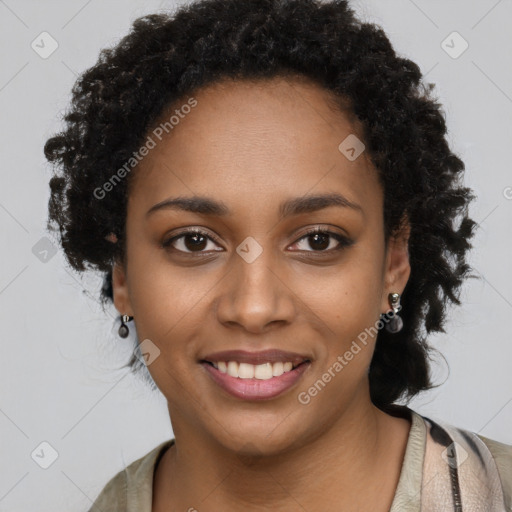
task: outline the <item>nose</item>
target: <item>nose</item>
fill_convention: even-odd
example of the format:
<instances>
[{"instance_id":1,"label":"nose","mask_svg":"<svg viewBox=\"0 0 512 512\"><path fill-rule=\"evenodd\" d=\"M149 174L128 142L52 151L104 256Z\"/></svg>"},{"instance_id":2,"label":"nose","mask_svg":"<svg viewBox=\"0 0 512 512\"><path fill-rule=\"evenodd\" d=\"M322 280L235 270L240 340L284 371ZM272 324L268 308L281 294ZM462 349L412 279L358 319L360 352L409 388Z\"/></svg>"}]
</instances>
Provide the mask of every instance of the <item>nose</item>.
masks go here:
<instances>
[{"instance_id":1,"label":"nose","mask_svg":"<svg viewBox=\"0 0 512 512\"><path fill-rule=\"evenodd\" d=\"M254 260L246 258L243 252L233 254L232 268L225 277L217 303L216 313L219 321L227 326L238 326L251 333L263 333L279 324L284 325L291 323L296 311L294 299L295 295L287 283L284 266L279 264L273 256L271 250L264 249Z\"/></svg>"}]
</instances>

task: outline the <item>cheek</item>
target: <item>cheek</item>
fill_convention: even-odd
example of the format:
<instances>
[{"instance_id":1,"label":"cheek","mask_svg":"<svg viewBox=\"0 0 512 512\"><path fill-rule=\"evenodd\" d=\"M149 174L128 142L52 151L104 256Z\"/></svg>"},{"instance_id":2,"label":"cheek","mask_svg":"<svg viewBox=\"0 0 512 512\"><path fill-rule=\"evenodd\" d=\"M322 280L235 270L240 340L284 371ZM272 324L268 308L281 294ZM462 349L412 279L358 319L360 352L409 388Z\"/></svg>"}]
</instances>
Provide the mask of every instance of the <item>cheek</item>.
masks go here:
<instances>
[{"instance_id":1,"label":"cheek","mask_svg":"<svg viewBox=\"0 0 512 512\"><path fill-rule=\"evenodd\" d=\"M328 304L325 304L324 318L329 320L329 329L324 331L327 337L325 345L326 349L321 357L317 371L309 384L313 388L312 393L317 389L322 389L323 403L337 403L339 407L343 408L348 400L366 387L368 376L368 371L373 355L378 329L378 322L380 318L380 296L376 295L377 286L369 284L363 287L363 281L358 279L353 273L351 279L343 281L343 291L332 297ZM317 385L318 381L322 381L325 385Z\"/></svg>"},{"instance_id":2,"label":"cheek","mask_svg":"<svg viewBox=\"0 0 512 512\"><path fill-rule=\"evenodd\" d=\"M316 287L310 287L315 291L311 293L309 305L320 317L327 328L325 332L330 341L327 345L327 366L329 367L340 357L344 358L342 362L344 378L363 376L371 361L378 328L380 313L382 289L382 273L378 261L354 255L353 261L339 269L324 281L323 292L319 292L318 281Z\"/></svg>"},{"instance_id":3,"label":"cheek","mask_svg":"<svg viewBox=\"0 0 512 512\"><path fill-rule=\"evenodd\" d=\"M171 340L178 342L183 336L189 325L200 322L201 318L201 300L204 296L205 287L195 285L194 281L176 277L175 273L159 273L158 268L154 267L150 270L146 269L143 276L137 279L130 291L135 316L139 335L157 340L159 344L166 345Z\"/></svg>"},{"instance_id":4,"label":"cheek","mask_svg":"<svg viewBox=\"0 0 512 512\"><path fill-rule=\"evenodd\" d=\"M141 341L146 338L153 340L160 346L174 329L180 319L191 306L187 303L192 300L191 294L184 289L186 285L176 270L172 271L171 266L164 261L164 252L156 247L151 247L149 243L133 243L129 242L127 247L128 253L128 262L127 269L129 293L139 337Z\"/></svg>"},{"instance_id":5,"label":"cheek","mask_svg":"<svg viewBox=\"0 0 512 512\"><path fill-rule=\"evenodd\" d=\"M329 274L318 274L309 276L303 279L302 286L307 303L325 322L335 332L352 332L359 327L364 328L370 323L374 323L379 317L380 311L383 277L378 262L361 258L355 252L350 260L332 270Z\"/></svg>"},{"instance_id":6,"label":"cheek","mask_svg":"<svg viewBox=\"0 0 512 512\"><path fill-rule=\"evenodd\" d=\"M186 277L182 270L171 269L155 261L149 263L147 259L133 257L131 261L131 272L130 293L138 337L141 348L148 347L159 355L151 360L148 369L158 388L165 391L166 396L185 397L191 400L190 391L191 384L189 380L194 378L191 368L191 363L197 355L197 338L193 335L204 320L204 314L201 310L205 287L199 285L192 279Z\"/></svg>"},{"instance_id":7,"label":"cheek","mask_svg":"<svg viewBox=\"0 0 512 512\"><path fill-rule=\"evenodd\" d=\"M148 338L159 348L161 356L159 363L165 362L165 366L179 372L179 366L189 364L195 357L198 350L199 337L195 335L208 320L210 294L215 293L215 287L219 280L219 275L206 267L177 267L169 262L163 249L152 247L145 248L141 245L133 247L128 259L129 290L130 298L134 313L137 332L140 342ZM159 365L155 364L150 367L151 373L158 370Z\"/></svg>"}]
</instances>

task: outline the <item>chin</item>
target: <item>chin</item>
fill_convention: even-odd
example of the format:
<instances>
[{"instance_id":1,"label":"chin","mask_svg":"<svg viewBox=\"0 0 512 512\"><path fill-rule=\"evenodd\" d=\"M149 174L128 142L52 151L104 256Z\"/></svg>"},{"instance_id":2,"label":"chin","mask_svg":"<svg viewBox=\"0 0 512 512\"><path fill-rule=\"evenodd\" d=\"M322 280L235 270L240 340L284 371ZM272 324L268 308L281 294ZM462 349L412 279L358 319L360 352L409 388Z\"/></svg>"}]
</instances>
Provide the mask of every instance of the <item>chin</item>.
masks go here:
<instances>
[{"instance_id":1,"label":"chin","mask_svg":"<svg viewBox=\"0 0 512 512\"><path fill-rule=\"evenodd\" d=\"M303 442L297 426L288 424L284 425L283 418L278 417L272 422L266 422L264 426L261 425L261 418L257 421L253 423L247 422L238 422L236 427L226 425L219 433L218 442L227 450L234 452L241 457L255 458L263 456L268 457L277 456L286 453Z\"/></svg>"}]
</instances>

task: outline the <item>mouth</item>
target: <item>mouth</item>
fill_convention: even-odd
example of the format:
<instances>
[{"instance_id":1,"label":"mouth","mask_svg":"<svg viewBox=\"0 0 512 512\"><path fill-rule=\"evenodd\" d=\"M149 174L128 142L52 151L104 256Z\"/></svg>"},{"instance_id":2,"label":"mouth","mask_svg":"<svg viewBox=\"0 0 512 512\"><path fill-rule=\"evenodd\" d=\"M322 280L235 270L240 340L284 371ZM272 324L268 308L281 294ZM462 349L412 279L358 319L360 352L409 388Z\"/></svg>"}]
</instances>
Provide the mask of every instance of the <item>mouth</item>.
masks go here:
<instances>
[{"instance_id":1,"label":"mouth","mask_svg":"<svg viewBox=\"0 0 512 512\"><path fill-rule=\"evenodd\" d=\"M278 361L274 363L268 361L264 363L256 365L248 363L243 363L236 361L215 361L201 360L200 363L205 363L210 365L221 372L236 378L240 378L245 379L254 378L262 380L267 380L273 377L279 376L294 369L303 364L311 362L308 358L300 362L285 361L287 362Z\"/></svg>"},{"instance_id":2,"label":"mouth","mask_svg":"<svg viewBox=\"0 0 512 512\"><path fill-rule=\"evenodd\" d=\"M235 361L215 361L201 360L200 364L214 383L230 395L242 400L267 400L278 397L295 386L312 364L310 359L305 359L299 362L285 361L267 362L257 365Z\"/></svg>"},{"instance_id":3,"label":"mouth","mask_svg":"<svg viewBox=\"0 0 512 512\"><path fill-rule=\"evenodd\" d=\"M280 362L284 364L291 363L293 368L307 360L311 360L311 357L294 352L285 351L278 349L268 349L257 352L253 352L244 350L236 349L238 350L226 350L219 352L208 354L200 358L200 361L204 361L215 364L221 362L228 363L233 361L239 364L245 363L256 366L268 363L274 364Z\"/></svg>"}]
</instances>

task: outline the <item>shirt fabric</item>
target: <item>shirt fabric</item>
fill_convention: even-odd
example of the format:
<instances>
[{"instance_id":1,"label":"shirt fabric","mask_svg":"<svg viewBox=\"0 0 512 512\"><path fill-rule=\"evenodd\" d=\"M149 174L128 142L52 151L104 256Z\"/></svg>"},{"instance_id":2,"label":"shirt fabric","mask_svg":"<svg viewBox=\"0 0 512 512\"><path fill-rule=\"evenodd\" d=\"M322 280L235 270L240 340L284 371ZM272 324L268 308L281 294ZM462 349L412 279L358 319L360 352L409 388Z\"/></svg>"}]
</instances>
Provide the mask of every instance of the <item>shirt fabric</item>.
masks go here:
<instances>
[{"instance_id":1,"label":"shirt fabric","mask_svg":"<svg viewBox=\"0 0 512 512\"><path fill-rule=\"evenodd\" d=\"M495 441L469 431L429 419L404 406L394 406L389 414L408 418L412 421L398 484L390 512L512 512L512 446ZM151 512L154 470L164 453L176 440L171 439L161 443L148 453L130 464L110 479L88 512Z\"/></svg>"}]
</instances>

